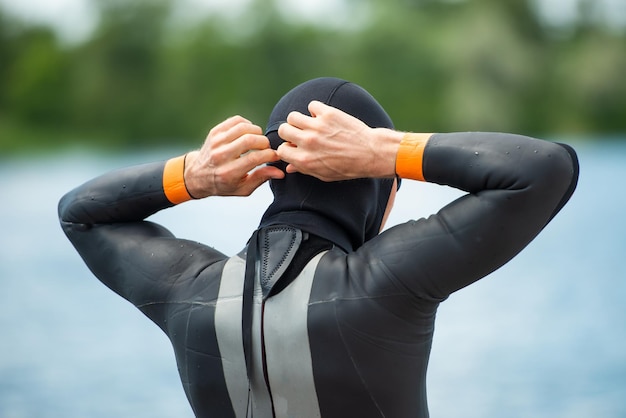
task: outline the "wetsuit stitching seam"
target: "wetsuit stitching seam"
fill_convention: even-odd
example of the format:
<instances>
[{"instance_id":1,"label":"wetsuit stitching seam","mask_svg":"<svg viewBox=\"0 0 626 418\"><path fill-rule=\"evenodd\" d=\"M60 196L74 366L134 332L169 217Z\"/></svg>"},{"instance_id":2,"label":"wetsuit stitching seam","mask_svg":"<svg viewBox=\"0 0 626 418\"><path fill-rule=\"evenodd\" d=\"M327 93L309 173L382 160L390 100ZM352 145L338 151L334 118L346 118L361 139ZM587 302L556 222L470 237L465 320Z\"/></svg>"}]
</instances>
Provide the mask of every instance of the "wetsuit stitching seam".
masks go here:
<instances>
[{"instance_id":1,"label":"wetsuit stitching seam","mask_svg":"<svg viewBox=\"0 0 626 418\"><path fill-rule=\"evenodd\" d=\"M345 340L339 321L337 313L335 308L335 315L334 315L337 328L341 341L349 357L355 371L358 376L360 381L364 388L366 388L366 392L378 411L383 418L385 415L378 404L376 400L372 395L369 388L359 370L353 356L349 346Z\"/></svg>"},{"instance_id":2,"label":"wetsuit stitching seam","mask_svg":"<svg viewBox=\"0 0 626 418\"><path fill-rule=\"evenodd\" d=\"M319 300L311 302L307 305L311 306L319 304L336 302L339 301L347 301L364 300L368 299L370 300L377 299L381 299L393 297L403 296L403 297L407 296L406 293L390 293L392 294L376 295L372 296L346 297L334 297L330 299Z\"/></svg>"},{"instance_id":3,"label":"wetsuit stitching seam","mask_svg":"<svg viewBox=\"0 0 626 418\"><path fill-rule=\"evenodd\" d=\"M217 302L215 301L208 302L192 301L176 301L167 300L163 301L153 301L140 304L135 306L138 308L157 305L165 304L180 305L203 306L211 307L215 307ZM234 299L237 297L227 298L229 299ZM224 298L220 300L228 300Z\"/></svg>"},{"instance_id":4,"label":"wetsuit stitching seam","mask_svg":"<svg viewBox=\"0 0 626 418\"><path fill-rule=\"evenodd\" d=\"M193 354L197 354L209 357L223 360L223 357L219 355L216 355L204 352L197 349L191 348L187 346L185 347L185 351L195 353Z\"/></svg>"},{"instance_id":5,"label":"wetsuit stitching seam","mask_svg":"<svg viewBox=\"0 0 626 418\"><path fill-rule=\"evenodd\" d=\"M325 104L329 104L332 99L339 89L344 86L348 84L350 84L350 82L346 81L344 81L340 83L334 88L332 90L329 94Z\"/></svg>"},{"instance_id":6,"label":"wetsuit stitching seam","mask_svg":"<svg viewBox=\"0 0 626 418\"><path fill-rule=\"evenodd\" d=\"M185 348L188 348L189 342L189 330L192 312L193 308L188 308L188 314L187 321L185 329L185 339L184 337L185 344ZM186 349L185 351L185 373L188 380L189 380L189 357ZM189 400L192 410L196 411L196 406L193 399L190 395ZM191 381L189 385L191 386Z\"/></svg>"},{"instance_id":7,"label":"wetsuit stitching seam","mask_svg":"<svg viewBox=\"0 0 626 418\"><path fill-rule=\"evenodd\" d=\"M286 252L282 256L276 267L267 275L267 270L268 262L267 257L263 257L263 277L271 278L282 266L293 248L295 244L295 237L293 233L292 235L289 246ZM270 243L270 234L276 232L293 232L293 230L289 228L279 228L272 230L266 232L264 239L264 247L263 249L265 254L269 253Z\"/></svg>"}]
</instances>

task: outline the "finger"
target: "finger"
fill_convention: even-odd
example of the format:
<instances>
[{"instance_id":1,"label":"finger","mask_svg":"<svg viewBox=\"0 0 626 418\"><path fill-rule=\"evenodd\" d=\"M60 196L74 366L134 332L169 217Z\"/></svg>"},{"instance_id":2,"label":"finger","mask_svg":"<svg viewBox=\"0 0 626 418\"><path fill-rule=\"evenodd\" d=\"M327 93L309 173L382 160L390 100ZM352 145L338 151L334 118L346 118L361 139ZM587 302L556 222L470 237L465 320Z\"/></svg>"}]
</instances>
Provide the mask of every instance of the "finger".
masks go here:
<instances>
[{"instance_id":1,"label":"finger","mask_svg":"<svg viewBox=\"0 0 626 418\"><path fill-rule=\"evenodd\" d=\"M252 124L252 122L246 118L240 115L236 115L228 118L224 121L221 124L224 129L229 129L239 124Z\"/></svg>"},{"instance_id":2,"label":"finger","mask_svg":"<svg viewBox=\"0 0 626 418\"><path fill-rule=\"evenodd\" d=\"M251 124L251 122L245 118L239 115L234 116L230 117L214 126L211 130L217 132L227 131L238 124L242 123L246 123Z\"/></svg>"},{"instance_id":3,"label":"finger","mask_svg":"<svg viewBox=\"0 0 626 418\"><path fill-rule=\"evenodd\" d=\"M267 181L273 179L282 179L285 177L285 173L280 169L274 166L264 165L266 166L260 166L246 174L242 179L242 181L239 187L241 194L245 195L249 195L261 185Z\"/></svg>"},{"instance_id":4,"label":"finger","mask_svg":"<svg viewBox=\"0 0 626 418\"><path fill-rule=\"evenodd\" d=\"M278 161L280 159L275 151L271 149L265 149L267 150L254 151L244 155L232 162L234 171L235 170L243 175L262 165L269 163Z\"/></svg>"},{"instance_id":5,"label":"finger","mask_svg":"<svg viewBox=\"0 0 626 418\"><path fill-rule=\"evenodd\" d=\"M227 145L232 158L236 158L249 152L254 151L269 149L270 145L269 139L263 135L257 134L245 134L239 137L230 144Z\"/></svg>"},{"instance_id":6,"label":"finger","mask_svg":"<svg viewBox=\"0 0 626 418\"><path fill-rule=\"evenodd\" d=\"M288 115L286 120L288 124L301 129L306 129L310 127L312 123L314 118L311 117L296 111L291 111Z\"/></svg>"},{"instance_id":7,"label":"finger","mask_svg":"<svg viewBox=\"0 0 626 418\"><path fill-rule=\"evenodd\" d=\"M319 101L315 100L314 100L309 103L308 108L308 109L310 113L314 118L318 116L328 110L331 106L325 104Z\"/></svg>"},{"instance_id":8,"label":"finger","mask_svg":"<svg viewBox=\"0 0 626 418\"><path fill-rule=\"evenodd\" d=\"M279 126L278 133L281 138L286 141L297 145L300 140L300 137L302 133L302 129L299 128L288 123L284 123Z\"/></svg>"},{"instance_id":9,"label":"finger","mask_svg":"<svg viewBox=\"0 0 626 418\"><path fill-rule=\"evenodd\" d=\"M213 166L219 166L238 159L243 155L250 153L252 151L268 149L270 148L269 140L264 135L246 134L231 141L222 140L223 143L219 144L217 139L209 138L200 150L201 154L205 156L206 161Z\"/></svg>"},{"instance_id":10,"label":"finger","mask_svg":"<svg viewBox=\"0 0 626 418\"><path fill-rule=\"evenodd\" d=\"M235 116L215 126L207 135L206 142L210 142L216 146L219 146L233 141L239 137L246 134L262 134L262 129L258 126L253 124L243 117Z\"/></svg>"},{"instance_id":11,"label":"finger","mask_svg":"<svg viewBox=\"0 0 626 418\"><path fill-rule=\"evenodd\" d=\"M271 179L279 179L284 178L284 173L276 167L271 167L267 166L258 169L248 175L240 186L238 190L237 195L245 196L249 196L251 194L259 187L267 181Z\"/></svg>"},{"instance_id":12,"label":"finger","mask_svg":"<svg viewBox=\"0 0 626 418\"><path fill-rule=\"evenodd\" d=\"M263 131L261 127L257 125L253 124L249 122L241 122L233 126L227 131L229 136L235 137L239 137L248 134L262 135Z\"/></svg>"},{"instance_id":13,"label":"finger","mask_svg":"<svg viewBox=\"0 0 626 418\"><path fill-rule=\"evenodd\" d=\"M292 164L288 164L285 169L285 171L289 174L291 174L299 172L296 167Z\"/></svg>"},{"instance_id":14,"label":"finger","mask_svg":"<svg viewBox=\"0 0 626 418\"><path fill-rule=\"evenodd\" d=\"M279 146L276 151L278 158L288 163L290 163L295 160L296 156L297 156L298 150L296 146L289 142L285 142Z\"/></svg>"},{"instance_id":15,"label":"finger","mask_svg":"<svg viewBox=\"0 0 626 418\"><path fill-rule=\"evenodd\" d=\"M264 166L255 170L250 173L247 180L249 180L253 183L261 184L266 181L272 179L281 179L285 177L285 173L277 167L271 166Z\"/></svg>"},{"instance_id":16,"label":"finger","mask_svg":"<svg viewBox=\"0 0 626 418\"><path fill-rule=\"evenodd\" d=\"M219 146L232 143L247 135L258 135L262 136L263 131L259 126L252 124L248 122L242 122L233 126L229 129L216 135L213 139L213 143L215 146ZM249 138L244 141L244 142L249 140Z\"/></svg>"}]
</instances>

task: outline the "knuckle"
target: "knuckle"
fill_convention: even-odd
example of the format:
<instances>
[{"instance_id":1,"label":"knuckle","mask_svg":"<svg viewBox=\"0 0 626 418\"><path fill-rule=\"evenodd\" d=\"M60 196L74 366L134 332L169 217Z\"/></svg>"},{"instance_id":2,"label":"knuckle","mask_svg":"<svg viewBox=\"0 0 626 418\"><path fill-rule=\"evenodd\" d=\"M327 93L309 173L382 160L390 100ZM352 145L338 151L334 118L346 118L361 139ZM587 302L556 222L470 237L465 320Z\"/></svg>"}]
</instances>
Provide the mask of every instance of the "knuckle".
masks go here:
<instances>
[{"instance_id":1,"label":"knuckle","mask_svg":"<svg viewBox=\"0 0 626 418\"><path fill-rule=\"evenodd\" d=\"M261 159L260 152L256 151L252 151L242 156L246 165L249 166L255 166L260 164L261 163Z\"/></svg>"},{"instance_id":2,"label":"knuckle","mask_svg":"<svg viewBox=\"0 0 626 418\"><path fill-rule=\"evenodd\" d=\"M210 144L215 141L215 138L218 134L219 130L217 126L210 129L205 138L205 144Z\"/></svg>"},{"instance_id":3,"label":"knuckle","mask_svg":"<svg viewBox=\"0 0 626 418\"><path fill-rule=\"evenodd\" d=\"M223 163L226 159L227 155L226 151L222 148L217 148L213 149L210 155L209 160L210 164L214 166L218 166Z\"/></svg>"},{"instance_id":4,"label":"knuckle","mask_svg":"<svg viewBox=\"0 0 626 418\"><path fill-rule=\"evenodd\" d=\"M232 126L229 131L229 135L233 137L231 138L236 138L241 137L244 131L244 123L242 122L238 122L238 123Z\"/></svg>"},{"instance_id":5,"label":"knuckle","mask_svg":"<svg viewBox=\"0 0 626 418\"><path fill-rule=\"evenodd\" d=\"M314 168L312 166L311 162L308 158L304 157L300 156L302 157L297 157L292 160L291 164L298 168L298 170L304 173L310 173L312 172Z\"/></svg>"},{"instance_id":6,"label":"knuckle","mask_svg":"<svg viewBox=\"0 0 626 418\"><path fill-rule=\"evenodd\" d=\"M220 129L217 127L213 128L212 128L206 138L205 142L205 146L209 148L210 150L214 149L219 146L219 145L222 141L222 139L224 136L224 132Z\"/></svg>"},{"instance_id":7,"label":"knuckle","mask_svg":"<svg viewBox=\"0 0 626 418\"><path fill-rule=\"evenodd\" d=\"M228 121L234 123L238 125L247 122L247 120L240 115L234 115L229 118Z\"/></svg>"},{"instance_id":8,"label":"knuckle","mask_svg":"<svg viewBox=\"0 0 626 418\"><path fill-rule=\"evenodd\" d=\"M317 139L317 135L315 133L311 132L304 132L301 138L301 146L307 148L311 148L315 144Z\"/></svg>"},{"instance_id":9,"label":"knuckle","mask_svg":"<svg viewBox=\"0 0 626 418\"><path fill-rule=\"evenodd\" d=\"M242 136L242 140L246 149L253 149L257 147L257 136L249 133Z\"/></svg>"}]
</instances>

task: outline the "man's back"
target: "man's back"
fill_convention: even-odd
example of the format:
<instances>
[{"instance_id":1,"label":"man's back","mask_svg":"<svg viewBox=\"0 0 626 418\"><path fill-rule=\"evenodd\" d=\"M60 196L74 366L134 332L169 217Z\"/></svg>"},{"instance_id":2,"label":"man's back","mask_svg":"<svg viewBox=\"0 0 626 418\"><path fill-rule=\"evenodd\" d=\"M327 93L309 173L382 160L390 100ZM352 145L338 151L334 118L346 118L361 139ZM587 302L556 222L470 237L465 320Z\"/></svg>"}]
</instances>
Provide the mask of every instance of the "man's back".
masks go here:
<instances>
[{"instance_id":1,"label":"man's back","mask_svg":"<svg viewBox=\"0 0 626 418\"><path fill-rule=\"evenodd\" d=\"M374 260L348 255L325 240L305 233L293 257L264 297L262 267L254 278L250 329L245 330L244 308L246 273L246 252L204 267L202 251L185 245L172 245L171 251L180 251L181 258L192 256L198 258L164 290L169 298L144 301L138 308L160 325L172 342L184 388L197 416L245 417L250 410L255 417L347 416L352 415L367 417L402 416L409 410L413 416L427 416L425 393L425 374L431 344L437 301L416 300L405 287L386 279L381 270L373 268ZM288 227L270 227L258 232L260 242L268 236L293 235L298 230ZM288 255L285 251L277 254L270 247L258 264ZM249 348L244 342L246 331L251 337ZM275 264L266 271L265 276L278 269ZM296 274L288 266L303 266ZM251 362L250 377L247 370L247 362Z\"/></svg>"}]
</instances>

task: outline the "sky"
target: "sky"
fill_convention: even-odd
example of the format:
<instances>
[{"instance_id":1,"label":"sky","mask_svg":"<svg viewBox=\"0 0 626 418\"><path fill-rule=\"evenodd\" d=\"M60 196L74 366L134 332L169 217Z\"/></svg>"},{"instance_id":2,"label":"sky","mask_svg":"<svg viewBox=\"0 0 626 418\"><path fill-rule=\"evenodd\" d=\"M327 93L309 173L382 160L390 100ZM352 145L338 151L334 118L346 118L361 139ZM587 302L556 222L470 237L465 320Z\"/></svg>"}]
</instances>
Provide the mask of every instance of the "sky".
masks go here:
<instances>
[{"instance_id":1,"label":"sky","mask_svg":"<svg viewBox=\"0 0 626 418\"><path fill-rule=\"evenodd\" d=\"M88 36L96 23L96 18L88 0L0 0L0 5L4 10L25 20L31 22L51 24L65 41L75 41L83 39ZM314 1L288 0L276 0L288 15L292 15L297 19L328 24L338 24L347 20L348 11L343 0L318 0ZM178 0L179 10L183 15L192 11L192 15L198 15L204 13L219 13L227 15L235 15L245 7L250 0ZM534 0L544 18L551 23L558 24L571 20L576 14L578 0ZM594 0L600 5L600 9L604 19L610 24L622 27L626 25L626 0Z\"/></svg>"},{"instance_id":2,"label":"sky","mask_svg":"<svg viewBox=\"0 0 626 418\"><path fill-rule=\"evenodd\" d=\"M30 22L43 23L52 25L65 41L79 40L87 37L97 23L94 11L89 0L0 0L0 6L3 10ZM297 0L276 0L282 10L289 15L293 15L298 19L329 24L338 23L348 14L344 0L318 0L312 2ZM177 0L178 12L183 16L197 16L206 13L217 13L235 16L244 9L251 0Z\"/></svg>"}]
</instances>

